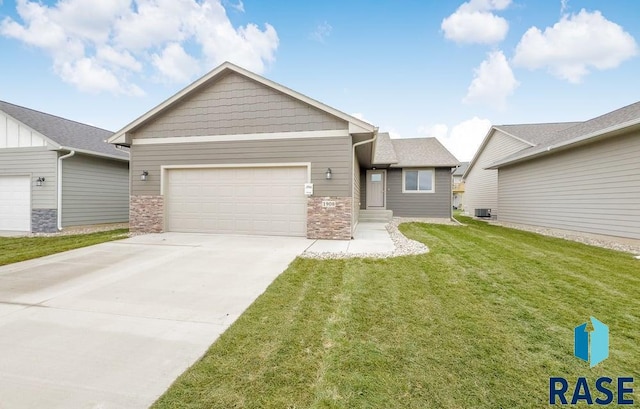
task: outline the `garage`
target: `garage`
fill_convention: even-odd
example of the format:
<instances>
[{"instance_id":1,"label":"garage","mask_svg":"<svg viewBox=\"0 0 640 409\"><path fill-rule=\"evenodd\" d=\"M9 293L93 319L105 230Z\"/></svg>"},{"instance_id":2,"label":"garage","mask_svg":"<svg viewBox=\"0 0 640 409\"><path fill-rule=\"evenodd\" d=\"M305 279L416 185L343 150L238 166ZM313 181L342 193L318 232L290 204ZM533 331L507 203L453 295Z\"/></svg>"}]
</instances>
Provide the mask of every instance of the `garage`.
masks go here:
<instances>
[{"instance_id":1,"label":"garage","mask_svg":"<svg viewBox=\"0 0 640 409\"><path fill-rule=\"evenodd\" d=\"M31 180L29 176L0 176L0 231L30 231L31 205L30 193L31 189Z\"/></svg>"},{"instance_id":2,"label":"garage","mask_svg":"<svg viewBox=\"0 0 640 409\"><path fill-rule=\"evenodd\" d=\"M306 197L304 193L304 184L308 179L307 167L214 167L166 169L165 194L166 217L165 227L166 231L259 235L306 236Z\"/></svg>"}]
</instances>

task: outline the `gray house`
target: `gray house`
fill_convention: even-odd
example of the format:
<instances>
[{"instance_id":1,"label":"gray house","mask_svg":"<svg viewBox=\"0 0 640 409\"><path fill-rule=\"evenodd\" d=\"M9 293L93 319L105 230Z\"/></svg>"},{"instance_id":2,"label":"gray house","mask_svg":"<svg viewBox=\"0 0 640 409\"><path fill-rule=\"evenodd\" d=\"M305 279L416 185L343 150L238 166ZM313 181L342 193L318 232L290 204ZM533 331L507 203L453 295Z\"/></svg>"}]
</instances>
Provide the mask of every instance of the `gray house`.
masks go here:
<instances>
[{"instance_id":1,"label":"gray house","mask_svg":"<svg viewBox=\"0 0 640 409\"><path fill-rule=\"evenodd\" d=\"M111 143L131 148L131 175L130 226L133 231L153 232L166 231L305 236L311 238L350 239L362 213L373 210L400 216L449 217L451 205L451 169L459 162L433 139L391 140L372 125L230 63L224 63L120 130L109 139Z\"/></svg>"},{"instance_id":2,"label":"gray house","mask_svg":"<svg viewBox=\"0 0 640 409\"><path fill-rule=\"evenodd\" d=\"M535 146L541 146L551 138L554 133L578 124L578 122L568 122L564 123L523 124L513 125L498 125L492 126L469 164L462 177L464 184L464 212L471 215L488 215L488 213L495 218L499 216L498 189L498 170L488 168L495 162L508 156Z\"/></svg>"},{"instance_id":3,"label":"gray house","mask_svg":"<svg viewBox=\"0 0 640 409\"><path fill-rule=\"evenodd\" d=\"M518 223L622 237L640 239L640 101L633 104L587 121L539 135L545 141L535 146L527 147L497 160L486 168L490 171L498 173L497 200L499 208L499 221Z\"/></svg>"},{"instance_id":4,"label":"gray house","mask_svg":"<svg viewBox=\"0 0 640 409\"><path fill-rule=\"evenodd\" d=\"M555 124L513 125L494 126L489 132L465 174L466 190L465 194L466 210L471 213L483 208L492 208L492 215L500 221L640 239L640 135L640 102L583 122Z\"/></svg>"},{"instance_id":5,"label":"gray house","mask_svg":"<svg viewBox=\"0 0 640 409\"><path fill-rule=\"evenodd\" d=\"M105 142L112 132L12 104L0 101L0 231L33 232L55 232L64 227L82 225L122 222L128 221L128 167L129 156L127 152Z\"/></svg>"}]
</instances>

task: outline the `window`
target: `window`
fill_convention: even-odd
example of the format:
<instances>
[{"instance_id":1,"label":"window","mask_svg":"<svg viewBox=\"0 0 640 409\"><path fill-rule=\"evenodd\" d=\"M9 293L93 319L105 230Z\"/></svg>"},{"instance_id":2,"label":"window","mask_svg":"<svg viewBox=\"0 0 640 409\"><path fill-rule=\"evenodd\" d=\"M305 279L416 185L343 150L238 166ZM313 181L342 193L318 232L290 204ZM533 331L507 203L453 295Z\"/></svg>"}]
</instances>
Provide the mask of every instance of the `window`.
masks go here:
<instances>
[{"instance_id":1,"label":"window","mask_svg":"<svg viewBox=\"0 0 640 409\"><path fill-rule=\"evenodd\" d=\"M434 182L434 169L411 169L409 170L403 170L403 193L432 193L435 191Z\"/></svg>"},{"instance_id":2,"label":"window","mask_svg":"<svg viewBox=\"0 0 640 409\"><path fill-rule=\"evenodd\" d=\"M374 182L381 182L382 180L382 174L378 173L372 173L371 176L371 181Z\"/></svg>"}]
</instances>

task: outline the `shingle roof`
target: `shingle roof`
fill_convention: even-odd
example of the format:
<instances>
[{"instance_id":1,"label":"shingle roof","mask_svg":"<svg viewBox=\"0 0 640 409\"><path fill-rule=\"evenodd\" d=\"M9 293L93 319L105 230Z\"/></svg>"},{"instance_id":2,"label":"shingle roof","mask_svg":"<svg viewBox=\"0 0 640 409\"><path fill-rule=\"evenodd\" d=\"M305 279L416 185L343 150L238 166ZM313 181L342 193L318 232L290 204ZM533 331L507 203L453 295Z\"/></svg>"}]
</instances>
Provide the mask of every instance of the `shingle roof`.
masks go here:
<instances>
[{"instance_id":1,"label":"shingle roof","mask_svg":"<svg viewBox=\"0 0 640 409\"><path fill-rule=\"evenodd\" d=\"M376 140L374 158L372 163L378 165L389 164L394 164L398 162L398 161L394 147L391 141L389 133L383 132L385 133L379 133Z\"/></svg>"},{"instance_id":2,"label":"shingle roof","mask_svg":"<svg viewBox=\"0 0 640 409\"><path fill-rule=\"evenodd\" d=\"M128 153L106 142L106 139L113 135L113 132L56 116L2 101L0 101L0 109L12 117L30 127L61 146L85 151L95 153L99 155L106 155L119 157L125 159L129 157Z\"/></svg>"},{"instance_id":3,"label":"shingle roof","mask_svg":"<svg viewBox=\"0 0 640 409\"><path fill-rule=\"evenodd\" d=\"M499 160L491 166L497 166L519 160L535 156L539 156L545 152L549 152L555 147L571 144L580 141L594 138L600 135L608 129L618 126L623 126L628 123L637 124L640 120L640 101L611 112L583 122L579 122L570 127L558 130L545 136L544 141L533 147L527 148Z\"/></svg>"},{"instance_id":4,"label":"shingle roof","mask_svg":"<svg viewBox=\"0 0 640 409\"><path fill-rule=\"evenodd\" d=\"M456 167L460 162L434 137L428 138L421 138L391 139L391 140L398 162L390 165L392 167Z\"/></svg>"},{"instance_id":5,"label":"shingle roof","mask_svg":"<svg viewBox=\"0 0 640 409\"><path fill-rule=\"evenodd\" d=\"M535 145L543 143L554 137L556 132L569 128L581 123L582 122L563 122L561 123L522 124L502 125L495 125L494 128L502 131Z\"/></svg>"},{"instance_id":6,"label":"shingle roof","mask_svg":"<svg viewBox=\"0 0 640 409\"><path fill-rule=\"evenodd\" d=\"M469 166L469 162L461 162L459 166L456 168L452 174L454 176L462 176L468 167Z\"/></svg>"}]
</instances>

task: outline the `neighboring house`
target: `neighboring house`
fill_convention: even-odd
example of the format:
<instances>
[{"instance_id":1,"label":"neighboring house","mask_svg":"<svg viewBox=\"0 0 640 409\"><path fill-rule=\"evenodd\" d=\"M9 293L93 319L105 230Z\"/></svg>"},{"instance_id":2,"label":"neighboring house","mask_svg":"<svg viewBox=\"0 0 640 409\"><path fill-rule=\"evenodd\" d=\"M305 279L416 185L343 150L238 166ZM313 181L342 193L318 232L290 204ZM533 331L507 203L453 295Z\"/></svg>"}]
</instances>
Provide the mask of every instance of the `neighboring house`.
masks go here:
<instances>
[{"instance_id":1,"label":"neighboring house","mask_svg":"<svg viewBox=\"0 0 640 409\"><path fill-rule=\"evenodd\" d=\"M167 231L306 236L310 238L348 239L352 237L362 209L386 209L400 216L450 217L451 169L459 163L435 140L391 140L372 125L230 63L224 63L110 137L109 142L131 148L131 178L130 223L132 231L153 232Z\"/></svg>"},{"instance_id":2,"label":"neighboring house","mask_svg":"<svg viewBox=\"0 0 640 409\"><path fill-rule=\"evenodd\" d=\"M498 172L498 191L499 221L518 223L637 239L640 239L640 101L633 104L576 125L544 133L544 142L498 159L487 168L493 172Z\"/></svg>"},{"instance_id":3,"label":"neighboring house","mask_svg":"<svg viewBox=\"0 0 640 409\"><path fill-rule=\"evenodd\" d=\"M128 222L128 153L104 141L113 133L108 131L5 102L0 101L0 231L37 232L54 232L68 226L121 222Z\"/></svg>"},{"instance_id":4,"label":"neighboring house","mask_svg":"<svg viewBox=\"0 0 640 409\"><path fill-rule=\"evenodd\" d=\"M469 162L461 162L459 166L455 168L452 174L453 178L453 184L452 188L453 196L452 204L455 209L464 210L464 199L465 185L463 180L463 176L465 172L469 165Z\"/></svg>"},{"instance_id":5,"label":"neighboring house","mask_svg":"<svg viewBox=\"0 0 640 409\"><path fill-rule=\"evenodd\" d=\"M545 143L553 133L576 125L577 122L561 123L528 124L514 125L499 125L491 127L463 175L463 179L465 186L465 200L464 207L465 213L472 215L485 215L489 214L495 218L499 216L498 193L498 170L488 168L493 163L514 153Z\"/></svg>"}]
</instances>

